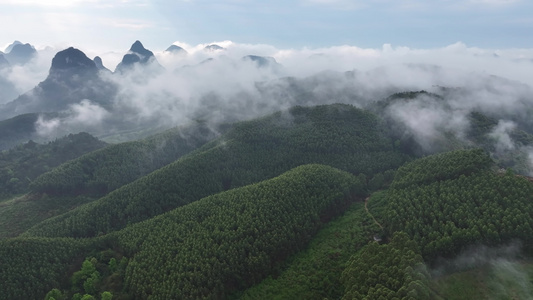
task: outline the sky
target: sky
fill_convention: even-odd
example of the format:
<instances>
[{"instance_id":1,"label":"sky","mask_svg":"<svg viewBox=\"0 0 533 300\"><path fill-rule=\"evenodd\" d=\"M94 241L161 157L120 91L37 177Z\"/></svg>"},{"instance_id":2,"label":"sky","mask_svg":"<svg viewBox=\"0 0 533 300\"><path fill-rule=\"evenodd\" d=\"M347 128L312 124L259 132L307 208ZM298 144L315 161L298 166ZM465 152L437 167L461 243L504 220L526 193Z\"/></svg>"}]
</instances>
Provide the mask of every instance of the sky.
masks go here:
<instances>
[{"instance_id":1,"label":"sky","mask_svg":"<svg viewBox=\"0 0 533 300\"><path fill-rule=\"evenodd\" d=\"M112 51L126 51L135 40L141 40L146 47L152 50L164 50L173 43L193 45L229 40L240 44L267 44L278 48L291 49L315 48L348 45L364 48L380 48L385 44L417 48L431 48L442 47L460 42L468 46L494 49L533 48L533 14L533 1L527 0L354 0L275 0L267 1L245 0L172 0L0 0L0 48L16 40L39 47L52 46L57 48L71 46L85 50L90 49L97 52Z\"/></svg>"}]
</instances>

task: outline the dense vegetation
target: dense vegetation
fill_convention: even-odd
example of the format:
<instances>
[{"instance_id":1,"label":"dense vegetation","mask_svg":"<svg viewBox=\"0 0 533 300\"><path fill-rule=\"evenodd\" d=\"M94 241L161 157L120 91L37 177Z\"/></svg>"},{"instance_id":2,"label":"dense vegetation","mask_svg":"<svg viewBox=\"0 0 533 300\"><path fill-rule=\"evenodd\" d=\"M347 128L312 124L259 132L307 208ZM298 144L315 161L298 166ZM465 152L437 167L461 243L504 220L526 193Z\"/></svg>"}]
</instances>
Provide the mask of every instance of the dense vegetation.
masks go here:
<instances>
[{"instance_id":1,"label":"dense vegetation","mask_svg":"<svg viewBox=\"0 0 533 300\"><path fill-rule=\"evenodd\" d=\"M18 239L22 241L41 240L51 243L55 241L72 241L79 245L77 255L69 251L60 260L66 265L74 259L88 253L87 249L110 249L99 254L97 258L89 258L77 268L68 273L61 265L43 265L40 272L51 272L57 276L47 281L39 291L57 289L54 293L64 295L83 294L98 295L108 290L122 297L165 299L192 298L221 298L256 283L277 270L289 256L302 250L321 227L332 218L343 212L357 197L365 192L363 180L343 171L322 165L301 166L270 180L214 195L103 237L86 240L52 239ZM23 266L5 259L4 263L11 272L6 272L5 278L10 294L25 288L18 286L11 290L11 280L17 280L8 274L21 274ZM122 254L131 257L126 268L118 269L123 258ZM69 283L61 283L58 274L71 274ZM34 249L34 258L41 258L40 249ZM7 242L0 247L11 249Z\"/></svg>"},{"instance_id":2,"label":"dense vegetation","mask_svg":"<svg viewBox=\"0 0 533 300\"><path fill-rule=\"evenodd\" d=\"M474 283L467 269L455 275L448 269L432 279L428 270L480 244L494 247L517 241L523 245L526 253L533 251L533 184L527 179L495 166L503 160L480 149L453 151L429 156L409 162L414 148L373 114L348 105L297 107L258 119L225 126L222 135L215 139L206 123L172 130L145 140L106 147L65 163L34 180L32 193L0 202L0 237L14 236L31 225L35 225L19 237L0 240L0 299L241 299L458 299L463 295L454 288L464 289L464 296L476 293L457 283L459 277ZM471 131L465 134L485 149L494 145L490 134L498 124L485 115L473 112ZM513 290L509 294L494 290L493 295L502 298L528 298L528 285L508 283ZM419 96L439 98L424 92L399 94L389 101L410 101ZM526 146L530 135L513 130L509 135L518 146ZM522 263L512 260L513 268L506 276L488 276L511 282ZM2 154L22 153L40 145L31 143ZM491 263L475 267L493 270L500 265Z\"/></svg>"},{"instance_id":3,"label":"dense vegetation","mask_svg":"<svg viewBox=\"0 0 533 300\"><path fill-rule=\"evenodd\" d=\"M42 299L47 292L54 286L60 286L65 274L69 272L70 265L78 259L81 251L86 251L88 244L83 241L71 239L23 238L13 238L0 240L0 284L1 288L0 299Z\"/></svg>"},{"instance_id":4,"label":"dense vegetation","mask_svg":"<svg viewBox=\"0 0 533 300\"><path fill-rule=\"evenodd\" d=\"M34 138L35 132L35 123L38 119L38 114L34 113L30 114L25 114L14 117L10 119L0 121L0 150L5 150L11 148L20 144L26 142L30 139Z\"/></svg>"},{"instance_id":5,"label":"dense vegetation","mask_svg":"<svg viewBox=\"0 0 533 300\"><path fill-rule=\"evenodd\" d=\"M332 217L339 214L361 189L361 183L351 175L329 167L317 165L308 165L299 167L271 180L218 194L201 200L145 222L127 228L117 235L127 254L137 252L128 265L125 278L126 286L135 298L171 299L186 298L222 298L230 292L248 287L270 274L290 255L302 250L320 227Z\"/></svg>"},{"instance_id":6,"label":"dense vegetation","mask_svg":"<svg viewBox=\"0 0 533 300\"><path fill-rule=\"evenodd\" d=\"M420 245L424 257L430 261L439 256L453 256L469 245L478 243L496 245L520 238L527 245L533 245L533 184L522 177L516 176L511 172L499 173L487 170L490 165L487 155L477 149L440 154L415 161L400 168L388 194L388 216L389 232L404 231Z\"/></svg>"},{"instance_id":7,"label":"dense vegetation","mask_svg":"<svg viewBox=\"0 0 533 300\"><path fill-rule=\"evenodd\" d=\"M356 254L351 258L348 265L342 274L342 278L346 287L346 292L342 299L404 299L406 300L429 299L429 286L428 288L429 275L426 270L419 252L417 245L403 232L396 232L392 238L389 244L380 245L376 242L372 242L364 247Z\"/></svg>"},{"instance_id":8,"label":"dense vegetation","mask_svg":"<svg viewBox=\"0 0 533 300\"><path fill-rule=\"evenodd\" d=\"M386 135L377 118L369 113L348 105L334 105L309 108L297 107L286 113L278 113L261 119L239 123L218 139L189 155L109 194L105 197L65 214L48 220L29 230L25 235L44 236L61 236L84 237L107 233L123 228L127 225L141 221L215 193L250 184L273 177L302 164L317 163L328 165L356 174L372 175L401 165L408 157L394 148L391 139Z\"/></svg>"},{"instance_id":9,"label":"dense vegetation","mask_svg":"<svg viewBox=\"0 0 533 300\"><path fill-rule=\"evenodd\" d=\"M77 134L72 134L45 144L37 144L31 140L12 149L0 152L0 197L27 192L29 184L40 175L51 170L62 163L106 146L106 143L99 140L86 133L79 133Z\"/></svg>"},{"instance_id":10,"label":"dense vegetation","mask_svg":"<svg viewBox=\"0 0 533 300\"><path fill-rule=\"evenodd\" d=\"M79 196L71 196L51 197L47 195L25 194L0 202L0 238L11 237L17 236L42 221L51 217L62 214L79 206L95 200L95 198L89 197L83 195Z\"/></svg>"},{"instance_id":11,"label":"dense vegetation","mask_svg":"<svg viewBox=\"0 0 533 300\"><path fill-rule=\"evenodd\" d=\"M346 211L344 215L328 223L313 239L307 248L291 259L289 263L280 274L274 274L251 288L229 298L241 299L340 299L344 293L344 287L340 279L346 263L356 249L360 248L367 244L380 229L366 212L363 203L358 202L354 204Z\"/></svg>"},{"instance_id":12,"label":"dense vegetation","mask_svg":"<svg viewBox=\"0 0 533 300\"><path fill-rule=\"evenodd\" d=\"M99 151L95 151L77 159L64 164L41 176L31 184L31 191L38 193L45 193L57 195L74 194L91 194L102 195L164 166L184 155L201 146L210 139L214 138L214 134L205 123L198 123L192 126L181 128L175 128L143 140L112 145Z\"/></svg>"}]
</instances>

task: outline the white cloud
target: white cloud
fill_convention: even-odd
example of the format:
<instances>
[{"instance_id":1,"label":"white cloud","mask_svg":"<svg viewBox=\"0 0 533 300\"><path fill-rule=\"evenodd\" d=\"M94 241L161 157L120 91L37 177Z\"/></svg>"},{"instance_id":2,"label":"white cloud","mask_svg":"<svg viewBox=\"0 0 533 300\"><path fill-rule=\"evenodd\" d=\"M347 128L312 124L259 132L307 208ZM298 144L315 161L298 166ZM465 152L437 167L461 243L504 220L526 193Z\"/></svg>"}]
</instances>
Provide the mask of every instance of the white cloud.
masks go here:
<instances>
[{"instance_id":1,"label":"white cloud","mask_svg":"<svg viewBox=\"0 0 533 300\"><path fill-rule=\"evenodd\" d=\"M503 152L507 150L514 150L516 146L515 145L510 136L511 132L516 129L516 125L513 121L500 120L497 125L489 134L490 137L496 140L496 148L497 152Z\"/></svg>"}]
</instances>

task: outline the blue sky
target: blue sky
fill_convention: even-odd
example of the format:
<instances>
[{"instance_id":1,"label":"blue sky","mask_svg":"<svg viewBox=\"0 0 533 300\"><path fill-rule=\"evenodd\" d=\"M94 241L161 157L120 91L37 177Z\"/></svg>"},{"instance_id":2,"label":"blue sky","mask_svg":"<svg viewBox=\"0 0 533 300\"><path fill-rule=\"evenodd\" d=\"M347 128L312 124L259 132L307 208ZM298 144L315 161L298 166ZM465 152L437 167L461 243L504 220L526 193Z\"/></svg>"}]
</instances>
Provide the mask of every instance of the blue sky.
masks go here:
<instances>
[{"instance_id":1,"label":"blue sky","mask_svg":"<svg viewBox=\"0 0 533 300\"><path fill-rule=\"evenodd\" d=\"M385 44L418 48L432 48L446 46L460 41L471 47L498 49L519 48L533 48L533 0L376 0L370 1L326 0L266 1L244 0L217 1L195 0L168 1L120 0L0 0L0 46L9 44L15 39L37 45L69 46L100 51L125 51L136 39L141 40L146 47L153 50L162 50L178 40L191 45L227 40L247 44L268 44L280 48L316 48L340 45L350 45L366 48L380 48Z\"/></svg>"}]
</instances>

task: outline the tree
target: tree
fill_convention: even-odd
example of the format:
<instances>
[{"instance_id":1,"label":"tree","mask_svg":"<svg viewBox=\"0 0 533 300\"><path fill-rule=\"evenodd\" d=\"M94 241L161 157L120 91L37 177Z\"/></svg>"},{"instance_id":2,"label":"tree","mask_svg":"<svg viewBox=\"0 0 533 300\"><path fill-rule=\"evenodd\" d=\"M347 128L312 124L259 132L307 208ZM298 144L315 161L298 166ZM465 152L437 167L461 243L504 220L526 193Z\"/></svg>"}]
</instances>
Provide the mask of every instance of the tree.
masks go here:
<instances>
[{"instance_id":1,"label":"tree","mask_svg":"<svg viewBox=\"0 0 533 300\"><path fill-rule=\"evenodd\" d=\"M54 288L46 294L45 299L46 300L60 300L64 299L64 297L62 293L59 289Z\"/></svg>"},{"instance_id":2,"label":"tree","mask_svg":"<svg viewBox=\"0 0 533 300\"><path fill-rule=\"evenodd\" d=\"M112 296L113 297L112 293L111 293L107 291L106 291L102 293L101 296L101 300L112 300Z\"/></svg>"}]
</instances>

